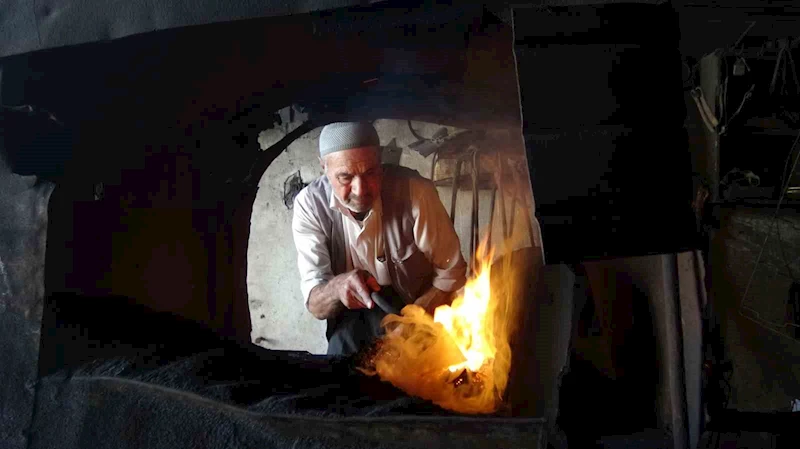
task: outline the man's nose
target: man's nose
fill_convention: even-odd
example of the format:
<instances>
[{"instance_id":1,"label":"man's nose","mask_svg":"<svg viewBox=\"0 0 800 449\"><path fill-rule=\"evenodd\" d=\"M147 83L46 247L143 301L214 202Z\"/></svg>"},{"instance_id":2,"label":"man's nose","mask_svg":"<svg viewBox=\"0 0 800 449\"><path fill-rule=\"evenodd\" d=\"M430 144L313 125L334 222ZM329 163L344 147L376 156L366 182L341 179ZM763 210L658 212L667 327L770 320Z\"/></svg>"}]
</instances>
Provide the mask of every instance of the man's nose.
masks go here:
<instances>
[{"instance_id":1,"label":"man's nose","mask_svg":"<svg viewBox=\"0 0 800 449\"><path fill-rule=\"evenodd\" d=\"M361 194L363 186L363 182L360 176L356 176L352 179L351 183L350 188L351 186L351 192L355 195L359 196Z\"/></svg>"}]
</instances>

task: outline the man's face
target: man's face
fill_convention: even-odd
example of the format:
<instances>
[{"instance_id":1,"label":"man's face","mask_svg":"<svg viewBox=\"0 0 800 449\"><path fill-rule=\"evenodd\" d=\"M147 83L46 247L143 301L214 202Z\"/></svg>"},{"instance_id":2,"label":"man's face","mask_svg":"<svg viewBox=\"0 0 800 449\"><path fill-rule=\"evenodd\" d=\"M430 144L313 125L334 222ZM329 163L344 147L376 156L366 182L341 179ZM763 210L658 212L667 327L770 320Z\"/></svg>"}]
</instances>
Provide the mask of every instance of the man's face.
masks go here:
<instances>
[{"instance_id":1,"label":"man's face","mask_svg":"<svg viewBox=\"0 0 800 449\"><path fill-rule=\"evenodd\" d=\"M381 187L382 173L379 149L374 147L363 147L334 152L323 157L322 162L323 168L332 186L334 193L350 211L357 213L364 213L369 211L380 194Z\"/></svg>"}]
</instances>

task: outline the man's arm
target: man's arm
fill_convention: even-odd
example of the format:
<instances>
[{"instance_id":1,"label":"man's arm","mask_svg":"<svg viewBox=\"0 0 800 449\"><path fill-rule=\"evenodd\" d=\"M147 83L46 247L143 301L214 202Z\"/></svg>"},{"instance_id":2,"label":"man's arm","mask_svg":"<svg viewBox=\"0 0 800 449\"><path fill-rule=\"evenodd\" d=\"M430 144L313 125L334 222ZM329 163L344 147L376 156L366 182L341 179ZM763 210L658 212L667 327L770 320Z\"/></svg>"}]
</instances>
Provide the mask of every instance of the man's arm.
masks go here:
<instances>
[{"instance_id":1,"label":"man's arm","mask_svg":"<svg viewBox=\"0 0 800 449\"><path fill-rule=\"evenodd\" d=\"M414 231L416 244L434 266L435 274L432 287L414 302L432 313L435 308L443 304L449 304L452 299L453 293L460 289L466 283L466 263L461 252L460 242L450 219L439 197L438 192L432 182L423 179L411 181L411 193L414 205L412 209L415 218Z\"/></svg>"},{"instance_id":2,"label":"man's arm","mask_svg":"<svg viewBox=\"0 0 800 449\"><path fill-rule=\"evenodd\" d=\"M307 305L308 310L318 319L323 320L336 315L344 308L350 309L373 308L373 303L370 297L372 291L378 291L380 287L376 280L366 272L362 270L353 270L333 278L328 282L318 285L311 290Z\"/></svg>"},{"instance_id":3,"label":"man's arm","mask_svg":"<svg viewBox=\"0 0 800 449\"><path fill-rule=\"evenodd\" d=\"M442 305L450 305L454 298L454 292L446 292L434 287L433 286L415 301L415 304L425 309L425 311L431 315L433 315L436 308Z\"/></svg>"},{"instance_id":4,"label":"man's arm","mask_svg":"<svg viewBox=\"0 0 800 449\"><path fill-rule=\"evenodd\" d=\"M296 198L293 210L292 233L298 256L298 267L301 279L301 289L307 309L317 318L321 320L334 316L344 307L354 309L372 306L369 289L378 291L379 287L374 279L360 271L352 271L335 277L333 273L325 235L317 218L312 213L303 190Z\"/></svg>"}]
</instances>

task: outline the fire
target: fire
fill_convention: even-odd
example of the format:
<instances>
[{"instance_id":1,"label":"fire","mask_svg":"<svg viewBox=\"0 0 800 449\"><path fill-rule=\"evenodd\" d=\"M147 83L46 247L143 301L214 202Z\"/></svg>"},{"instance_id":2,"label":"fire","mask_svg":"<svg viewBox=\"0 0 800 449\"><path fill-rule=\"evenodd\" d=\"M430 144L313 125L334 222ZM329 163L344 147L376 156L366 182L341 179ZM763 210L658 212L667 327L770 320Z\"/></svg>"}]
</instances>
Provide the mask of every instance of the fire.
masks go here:
<instances>
[{"instance_id":1,"label":"fire","mask_svg":"<svg viewBox=\"0 0 800 449\"><path fill-rule=\"evenodd\" d=\"M438 307L431 318L420 306L410 305L403 308L400 315L389 315L381 322L387 333L377 345L375 354L361 370L370 375L378 374L382 378L410 394L430 400L442 407L462 413L492 413L499 406L507 384L510 365L510 353L507 330L510 310L504 288L491 288L491 267L494 253L483 243L477 252L479 256L474 273L452 304Z\"/></svg>"},{"instance_id":2,"label":"fire","mask_svg":"<svg viewBox=\"0 0 800 449\"><path fill-rule=\"evenodd\" d=\"M456 299L451 306L445 305L438 307L434 313L434 322L441 324L457 346L466 361L448 366L451 373L465 368L473 372L479 372L485 363L491 363L497 351L494 344L494 339L491 331L489 309L491 298L490 272L491 268L491 254L482 263L477 272L477 276L469 281L464 288L463 295Z\"/></svg>"}]
</instances>

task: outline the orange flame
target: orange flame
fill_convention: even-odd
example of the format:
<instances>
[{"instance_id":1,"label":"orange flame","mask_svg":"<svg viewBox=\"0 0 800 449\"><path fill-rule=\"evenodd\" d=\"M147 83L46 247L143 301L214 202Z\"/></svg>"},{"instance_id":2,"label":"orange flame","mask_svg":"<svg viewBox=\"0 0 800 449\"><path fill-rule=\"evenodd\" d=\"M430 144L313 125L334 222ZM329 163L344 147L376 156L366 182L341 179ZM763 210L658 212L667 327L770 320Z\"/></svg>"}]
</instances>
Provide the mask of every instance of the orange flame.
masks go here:
<instances>
[{"instance_id":1,"label":"orange flame","mask_svg":"<svg viewBox=\"0 0 800 449\"><path fill-rule=\"evenodd\" d=\"M491 363L496 353L494 338L491 331L489 311L490 302L492 297L491 293L490 276L492 255L488 254L476 271L476 276L467 282L462 295L452 302L451 306L445 305L438 307L434 313L434 322L442 324L444 328L458 347L466 361L448 366L450 373L466 368L473 372L479 372L485 363Z\"/></svg>"},{"instance_id":2,"label":"orange flame","mask_svg":"<svg viewBox=\"0 0 800 449\"><path fill-rule=\"evenodd\" d=\"M492 289L490 280L493 254L483 242L478 249L475 273L452 304L438 307L431 318L420 306L410 305L403 308L400 315L389 315L381 322L386 331L377 348L377 352L369 362L370 367L360 369L368 375L376 374L410 394L427 399L445 408L463 413L492 413L499 406L507 384L510 365L510 348L508 342L508 322L510 310L506 296L498 293L501 289Z\"/></svg>"}]
</instances>

